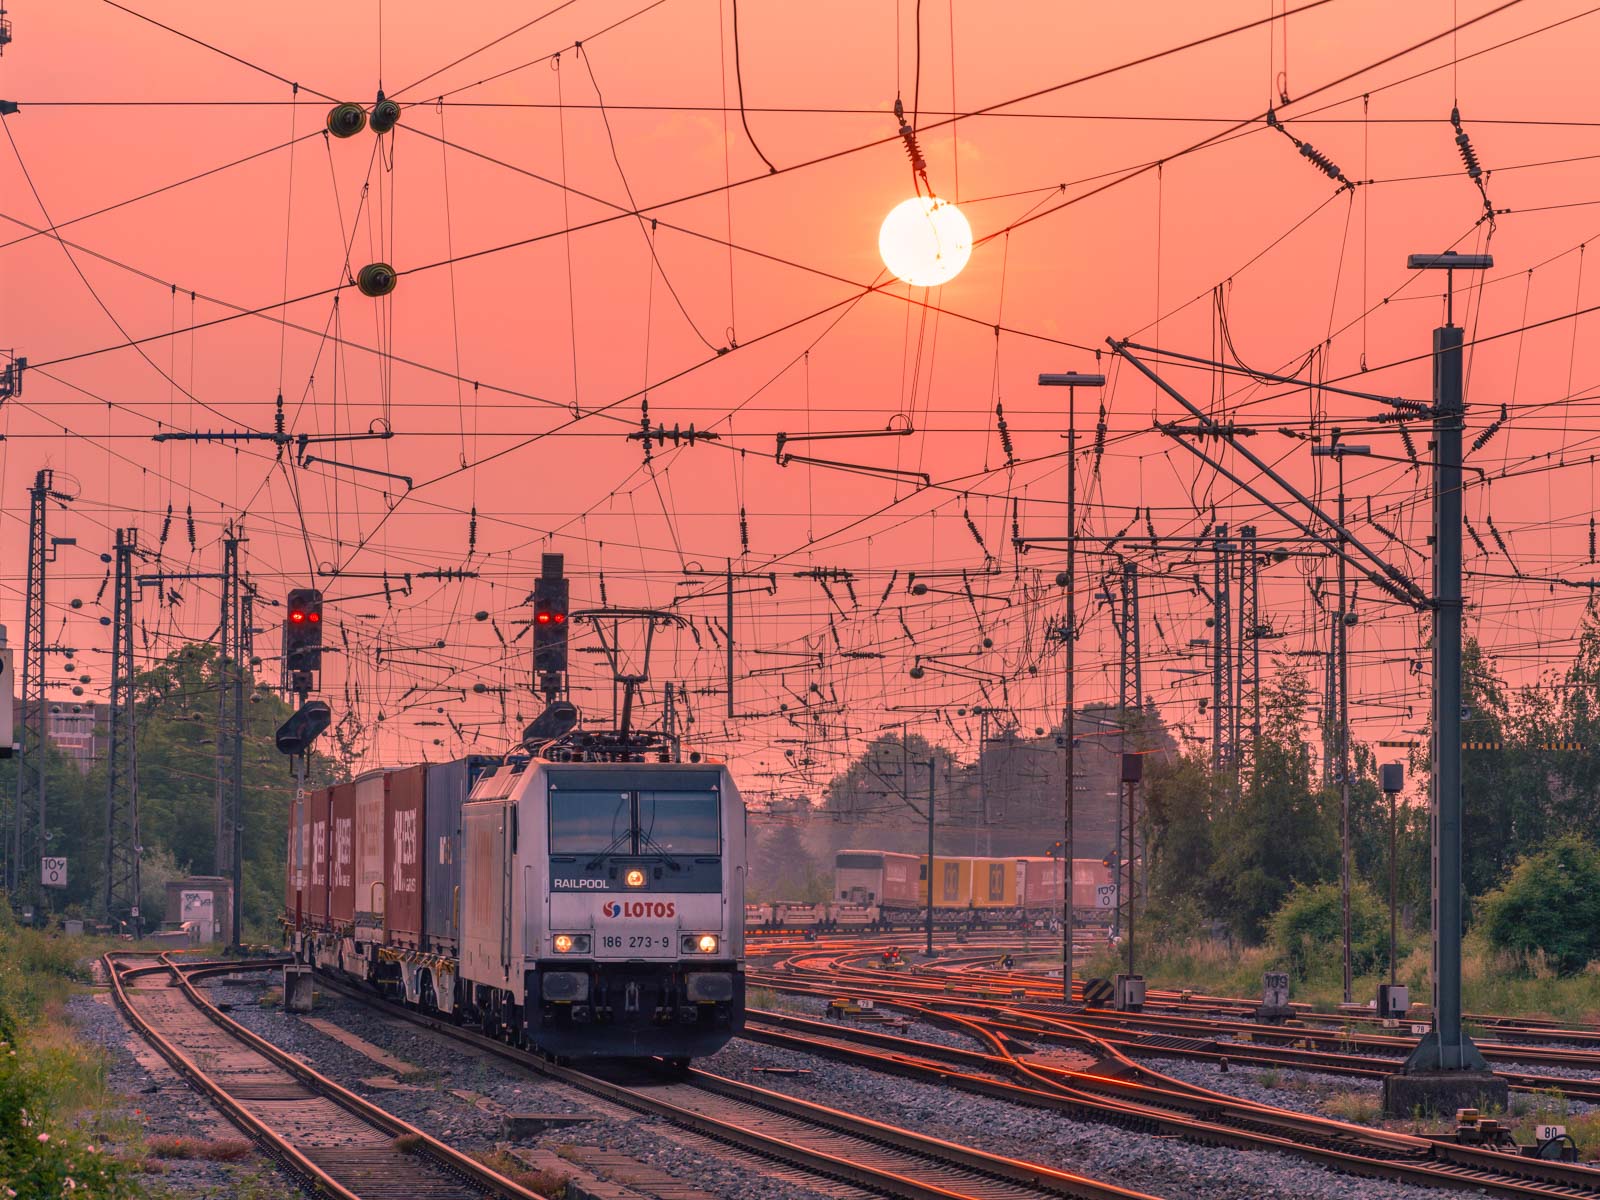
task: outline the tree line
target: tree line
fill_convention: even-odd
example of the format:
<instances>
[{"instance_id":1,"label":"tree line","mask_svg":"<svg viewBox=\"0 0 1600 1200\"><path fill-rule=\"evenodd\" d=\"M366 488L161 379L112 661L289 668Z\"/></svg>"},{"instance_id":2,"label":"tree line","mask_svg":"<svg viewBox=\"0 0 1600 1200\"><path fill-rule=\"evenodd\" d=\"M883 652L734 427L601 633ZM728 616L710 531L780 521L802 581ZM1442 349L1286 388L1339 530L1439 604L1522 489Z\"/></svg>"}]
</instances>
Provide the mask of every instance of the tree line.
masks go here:
<instances>
[{"instance_id":1,"label":"tree line","mask_svg":"<svg viewBox=\"0 0 1600 1200\"><path fill-rule=\"evenodd\" d=\"M193 642L176 648L135 679L136 756L142 848L140 906L148 929L165 915L165 882L192 874L214 875L219 702L223 685L215 646ZM294 794L288 759L277 751L273 735L292 710L247 669L242 794L242 913L245 924L266 933L283 902L288 812ZM104 721L99 723L97 755L86 772L47 741L44 752L47 797L48 853L68 858L68 887L50 892L51 910L93 919L102 915L107 831ZM348 775L345 767L313 754L308 773L311 787ZM0 761L0 784L9 806L15 797L18 764L15 758Z\"/></svg>"}]
</instances>

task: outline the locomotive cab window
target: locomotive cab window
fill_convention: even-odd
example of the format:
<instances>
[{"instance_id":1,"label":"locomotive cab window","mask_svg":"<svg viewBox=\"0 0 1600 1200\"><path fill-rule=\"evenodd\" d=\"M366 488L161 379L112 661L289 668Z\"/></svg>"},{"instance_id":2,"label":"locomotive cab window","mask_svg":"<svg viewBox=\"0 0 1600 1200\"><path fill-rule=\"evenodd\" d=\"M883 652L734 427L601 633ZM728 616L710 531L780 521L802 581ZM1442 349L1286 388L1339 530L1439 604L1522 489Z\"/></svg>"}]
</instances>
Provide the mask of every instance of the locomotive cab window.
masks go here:
<instances>
[{"instance_id":1,"label":"locomotive cab window","mask_svg":"<svg viewBox=\"0 0 1600 1200\"><path fill-rule=\"evenodd\" d=\"M657 852L673 855L717 855L720 850L718 794L713 791L698 792L678 791L646 791L638 793L639 854Z\"/></svg>"},{"instance_id":2,"label":"locomotive cab window","mask_svg":"<svg viewBox=\"0 0 1600 1200\"><path fill-rule=\"evenodd\" d=\"M633 853L632 795L628 793L571 790L551 791L549 802L550 830L550 850L552 854Z\"/></svg>"},{"instance_id":3,"label":"locomotive cab window","mask_svg":"<svg viewBox=\"0 0 1600 1200\"><path fill-rule=\"evenodd\" d=\"M549 795L550 853L555 856L663 856L667 858L718 856L721 850L719 793L715 790L645 790L635 791L552 788Z\"/></svg>"}]
</instances>

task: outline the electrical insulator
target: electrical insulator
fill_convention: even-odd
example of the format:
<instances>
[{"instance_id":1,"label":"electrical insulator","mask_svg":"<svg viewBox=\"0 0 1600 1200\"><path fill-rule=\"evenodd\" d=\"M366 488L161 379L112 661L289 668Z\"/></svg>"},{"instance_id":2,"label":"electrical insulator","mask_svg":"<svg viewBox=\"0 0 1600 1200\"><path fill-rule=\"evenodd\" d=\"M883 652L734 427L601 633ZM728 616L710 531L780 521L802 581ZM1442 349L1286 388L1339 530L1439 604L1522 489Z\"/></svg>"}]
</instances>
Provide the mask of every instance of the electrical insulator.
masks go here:
<instances>
[{"instance_id":1,"label":"electrical insulator","mask_svg":"<svg viewBox=\"0 0 1600 1200\"><path fill-rule=\"evenodd\" d=\"M1474 441L1472 445L1472 451L1477 452L1485 446L1499 430L1508 418L1508 409L1506 404L1502 403L1499 417L1481 432Z\"/></svg>"},{"instance_id":2,"label":"electrical insulator","mask_svg":"<svg viewBox=\"0 0 1600 1200\"><path fill-rule=\"evenodd\" d=\"M1475 181L1479 180L1482 174L1482 170L1469 138L1464 131L1458 107L1453 107L1450 119L1456 133L1455 141L1468 175Z\"/></svg>"},{"instance_id":3,"label":"electrical insulator","mask_svg":"<svg viewBox=\"0 0 1600 1200\"><path fill-rule=\"evenodd\" d=\"M1463 517L1465 526L1474 543L1477 547L1480 553L1487 557L1488 553L1487 548L1480 536L1472 525L1469 519Z\"/></svg>"},{"instance_id":4,"label":"electrical insulator","mask_svg":"<svg viewBox=\"0 0 1600 1200\"><path fill-rule=\"evenodd\" d=\"M1417 450L1408 427L1401 423L1398 427L1401 438L1407 453L1415 465L1417 459Z\"/></svg>"},{"instance_id":5,"label":"electrical insulator","mask_svg":"<svg viewBox=\"0 0 1600 1200\"><path fill-rule=\"evenodd\" d=\"M328 114L326 128L330 135L341 138L348 138L360 132L367 125L367 115L360 105L352 103L342 103L333 107Z\"/></svg>"},{"instance_id":6,"label":"electrical insulator","mask_svg":"<svg viewBox=\"0 0 1600 1200\"><path fill-rule=\"evenodd\" d=\"M393 292L397 284L397 276L393 268L388 264L379 262L366 265L359 272L356 279L356 285L363 295L374 298L385 296Z\"/></svg>"},{"instance_id":7,"label":"electrical insulator","mask_svg":"<svg viewBox=\"0 0 1600 1200\"><path fill-rule=\"evenodd\" d=\"M984 554L987 559L988 551L978 528L970 515L970 512L964 508L963 512L963 516L970 531L980 549Z\"/></svg>"},{"instance_id":8,"label":"electrical insulator","mask_svg":"<svg viewBox=\"0 0 1600 1200\"><path fill-rule=\"evenodd\" d=\"M1301 142L1299 149L1302 155L1308 159L1325 174L1336 181L1343 182L1342 172L1327 156L1318 151L1308 143Z\"/></svg>"},{"instance_id":9,"label":"electrical insulator","mask_svg":"<svg viewBox=\"0 0 1600 1200\"><path fill-rule=\"evenodd\" d=\"M916 132L905 119L902 101L898 97L894 107L895 115L899 122L899 133L914 173L925 177L927 164L918 142Z\"/></svg>"},{"instance_id":10,"label":"electrical insulator","mask_svg":"<svg viewBox=\"0 0 1600 1200\"><path fill-rule=\"evenodd\" d=\"M394 101L385 97L380 89L371 111L370 124L374 133L380 135L391 131L400 119L400 106Z\"/></svg>"}]
</instances>

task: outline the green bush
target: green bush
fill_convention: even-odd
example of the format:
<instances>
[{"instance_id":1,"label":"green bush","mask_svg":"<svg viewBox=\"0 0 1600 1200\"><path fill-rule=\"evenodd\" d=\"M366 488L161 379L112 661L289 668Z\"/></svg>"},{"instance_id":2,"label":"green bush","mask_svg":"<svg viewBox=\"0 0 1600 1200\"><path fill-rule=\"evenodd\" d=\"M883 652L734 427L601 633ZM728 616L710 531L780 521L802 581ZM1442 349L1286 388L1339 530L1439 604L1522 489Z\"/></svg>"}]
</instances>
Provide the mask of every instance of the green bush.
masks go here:
<instances>
[{"instance_id":1,"label":"green bush","mask_svg":"<svg viewBox=\"0 0 1600 1200\"><path fill-rule=\"evenodd\" d=\"M104 1094L104 1058L84 1045L59 1016L60 1003L74 982L89 978L76 940L18 928L10 920L4 898L0 898L0 940L0 1182L3 1196L26 1200L71 1196L85 1200L126 1200L144 1191L127 1164L97 1133L92 1101Z\"/></svg>"},{"instance_id":2,"label":"green bush","mask_svg":"<svg viewBox=\"0 0 1600 1200\"><path fill-rule=\"evenodd\" d=\"M1268 939L1289 970L1302 979L1336 968L1342 960L1342 910L1340 885L1336 882L1310 886L1298 884L1268 921ZM1353 972L1358 975L1374 971L1388 961L1388 915L1386 906L1366 884L1353 880L1351 888L1351 955Z\"/></svg>"},{"instance_id":3,"label":"green bush","mask_svg":"<svg viewBox=\"0 0 1600 1200\"><path fill-rule=\"evenodd\" d=\"M1518 859L1505 883L1481 898L1479 911L1482 930L1492 946L1525 958L1540 954L1561 975L1575 974L1600 957L1600 849L1580 835L1570 835L1555 839L1538 852Z\"/></svg>"}]
</instances>

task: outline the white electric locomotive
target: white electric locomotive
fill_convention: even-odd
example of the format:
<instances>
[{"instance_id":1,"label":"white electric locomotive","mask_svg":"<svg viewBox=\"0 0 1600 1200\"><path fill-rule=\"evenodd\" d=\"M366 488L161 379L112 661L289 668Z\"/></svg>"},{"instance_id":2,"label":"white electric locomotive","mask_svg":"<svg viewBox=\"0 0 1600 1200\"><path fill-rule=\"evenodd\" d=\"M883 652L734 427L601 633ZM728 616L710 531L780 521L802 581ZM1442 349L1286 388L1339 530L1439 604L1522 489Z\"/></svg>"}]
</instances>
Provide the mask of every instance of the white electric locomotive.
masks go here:
<instances>
[{"instance_id":1,"label":"white electric locomotive","mask_svg":"<svg viewBox=\"0 0 1600 1200\"><path fill-rule=\"evenodd\" d=\"M481 758L371 772L353 782L310 793L291 819L285 926L299 960L365 982L397 1000L562 1058L659 1056L679 1063L715 1052L744 1026L745 808L724 764L644 760L676 757L662 745L578 734L502 761Z\"/></svg>"},{"instance_id":2,"label":"white electric locomotive","mask_svg":"<svg viewBox=\"0 0 1600 1200\"><path fill-rule=\"evenodd\" d=\"M684 1060L713 1053L742 1028L745 996L743 929L745 808L728 769L718 764L571 760L532 759L481 777L463 810L459 989L464 1008L485 1025L518 1033L527 1043L559 1056L657 1056Z\"/></svg>"}]
</instances>

